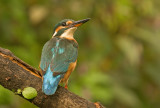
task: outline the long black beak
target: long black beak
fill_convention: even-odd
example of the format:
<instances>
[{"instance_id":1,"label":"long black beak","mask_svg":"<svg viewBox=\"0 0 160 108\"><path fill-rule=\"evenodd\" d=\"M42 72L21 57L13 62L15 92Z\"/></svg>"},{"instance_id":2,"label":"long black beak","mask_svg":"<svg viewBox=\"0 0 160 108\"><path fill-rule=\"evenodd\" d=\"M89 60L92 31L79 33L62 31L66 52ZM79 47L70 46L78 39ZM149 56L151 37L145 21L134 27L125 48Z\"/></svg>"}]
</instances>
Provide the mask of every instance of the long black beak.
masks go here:
<instances>
[{"instance_id":1,"label":"long black beak","mask_svg":"<svg viewBox=\"0 0 160 108\"><path fill-rule=\"evenodd\" d=\"M77 27L85 23L90 20L90 18L86 18L88 19L85 19L73 22L72 25L72 27Z\"/></svg>"}]
</instances>

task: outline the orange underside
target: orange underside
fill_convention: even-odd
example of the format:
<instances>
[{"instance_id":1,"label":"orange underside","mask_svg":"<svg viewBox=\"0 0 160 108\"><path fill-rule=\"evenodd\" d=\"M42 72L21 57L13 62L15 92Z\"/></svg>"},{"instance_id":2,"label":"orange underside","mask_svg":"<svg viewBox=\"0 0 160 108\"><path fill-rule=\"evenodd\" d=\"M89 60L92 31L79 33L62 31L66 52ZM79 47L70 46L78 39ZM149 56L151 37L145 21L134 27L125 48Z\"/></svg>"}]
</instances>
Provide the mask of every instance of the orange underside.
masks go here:
<instances>
[{"instance_id":1,"label":"orange underside","mask_svg":"<svg viewBox=\"0 0 160 108\"><path fill-rule=\"evenodd\" d=\"M68 84L68 79L70 75L74 70L76 66L77 60L75 62L71 63L70 64L68 70L64 76L63 80L62 78L60 82L60 83L64 83L65 84L65 88L67 88Z\"/></svg>"}]
</instances>

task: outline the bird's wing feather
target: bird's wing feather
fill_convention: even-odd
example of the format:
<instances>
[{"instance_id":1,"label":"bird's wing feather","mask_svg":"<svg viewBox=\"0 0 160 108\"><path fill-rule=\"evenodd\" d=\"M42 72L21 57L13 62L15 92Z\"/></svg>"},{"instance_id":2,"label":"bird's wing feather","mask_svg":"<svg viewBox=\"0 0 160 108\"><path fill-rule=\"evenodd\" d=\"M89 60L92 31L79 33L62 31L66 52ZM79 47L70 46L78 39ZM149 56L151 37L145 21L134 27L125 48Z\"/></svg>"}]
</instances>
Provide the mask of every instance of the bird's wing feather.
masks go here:
<instances>
[{"instance_id":1,"label":"bird's wing feather","mask_svg":"<svg viewBox=\"0 0 160 108\"><path fill-rule=\"evenodd\" d=\"M57 74L58 73L62 73L62 74L66 72L68 69L69 65L71 62L75 62L77 58L78 52L78 44L75 42L71 40L57 38L53 38L45 44L42 51L41 62L40 66L42 70L46 71L46 69L47 71L49 64L52 72Z\"/></svg>"},{"instance_id":2,"label":"bird's wing feather","mask_svg":"<svg viewBox=\"0 0 160 108\"><path fill-rule=\"evenodd\" d=\"M40 67L43 71L42 75L43 73L44 75L44 71L45 73L47 69L48 69L49 65L51 62L53 55L52 50L51 49L55 47L56 43L56 41L59 39L55 38L53 39L52 39L45 43L45 45L43 46L41 58Z\"/></svg>"}]
</instances>

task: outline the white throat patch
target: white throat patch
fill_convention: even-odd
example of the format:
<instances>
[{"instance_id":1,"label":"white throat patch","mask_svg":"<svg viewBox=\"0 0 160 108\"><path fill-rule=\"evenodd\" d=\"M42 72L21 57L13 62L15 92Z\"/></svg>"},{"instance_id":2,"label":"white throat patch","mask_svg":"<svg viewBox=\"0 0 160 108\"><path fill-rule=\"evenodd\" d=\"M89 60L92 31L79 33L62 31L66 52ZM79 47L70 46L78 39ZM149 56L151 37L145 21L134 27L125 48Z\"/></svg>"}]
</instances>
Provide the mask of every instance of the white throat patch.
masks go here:
<instances>
[{"instance_id":1,"label":"white throat patch","mask_svg":"<svg viewBox=\"0 0 160 108\"><path fill-rule=\"evenodd\" d=\"M74 27L70 28L64 31L64 32L60 37L73 38L73 35L75 31L77 28L78 27Z\"/></svg>"},{"instance_id":2,"label":"white throat patch","mask_svg":"<svg viewBox=\"0 0 160 108\"><path fill-rule=\"evenodd\" d=\"M73 38L73 35L75 31L77 28L78 27L74 27L70 28L64 31L63 35L62 33L60 37L71 38ZM57 33L58 32L54 32L53 37L52 35L52 39Z\"/></svg>"}]
</instances>

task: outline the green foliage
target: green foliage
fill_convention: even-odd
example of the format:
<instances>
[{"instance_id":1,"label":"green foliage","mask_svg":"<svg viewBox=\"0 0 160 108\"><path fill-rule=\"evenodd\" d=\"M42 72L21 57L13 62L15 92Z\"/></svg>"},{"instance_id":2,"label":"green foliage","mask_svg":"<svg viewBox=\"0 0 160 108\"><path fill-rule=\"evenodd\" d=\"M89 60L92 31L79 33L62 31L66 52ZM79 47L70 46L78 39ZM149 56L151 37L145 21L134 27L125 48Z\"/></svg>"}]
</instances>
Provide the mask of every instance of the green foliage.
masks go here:
<instances>
[{"instance_id":1,"label":"green foliage","mask_svg":"<svg viewBox=\"0 0 160 108\"><path fill-rule=\"evenodd\" d=\"M159 57L160 53L160 44L159 46L160 38L160 17L159 13L160 9L160 0L98 0L100 1L92 0L67 0L69 1L59 0L44 1L42 0L0 0L0 46L6 48L10 49L13 53L24 61L37 68L39 64L42 48L45 42L51 38L54 25L63 19L70 18L74 20L78 20L90 17L91 20L79 28L75 34L75 38L79 44L79 49L78 64L75 71L72 74L69 81L69 90L87 99L94 101L99 101L107 107L116 108L153 108L160 105L159 101L160 95L160 61ZM0 100L9 104L13 98L6 94L8 98L4 97L0 97Z\"/></svg>"},{"instance_id":2,"label":"green foliage","mask_svg":"<svg viewBox=\"0 0 160 108\"><path fill-rule=\"evenodd\" d=\"M2 89L4 89L0 84L0 105L6 105L11 104L12 100L12 96L6 91Z\"/></svg>"},{"instance_id":3,"label":"green foliage","mask_svg":"<svg viewBox=\"0 0 160 108\"><path fill-rule=\"evenodd\" d=\"M16 95L12 92L4 88L0 85L0 108L37 108L37 107L24 99L19 96ZM19 92L19 89L18 90Z\"/></svg>"}]
</instances>

